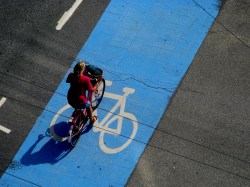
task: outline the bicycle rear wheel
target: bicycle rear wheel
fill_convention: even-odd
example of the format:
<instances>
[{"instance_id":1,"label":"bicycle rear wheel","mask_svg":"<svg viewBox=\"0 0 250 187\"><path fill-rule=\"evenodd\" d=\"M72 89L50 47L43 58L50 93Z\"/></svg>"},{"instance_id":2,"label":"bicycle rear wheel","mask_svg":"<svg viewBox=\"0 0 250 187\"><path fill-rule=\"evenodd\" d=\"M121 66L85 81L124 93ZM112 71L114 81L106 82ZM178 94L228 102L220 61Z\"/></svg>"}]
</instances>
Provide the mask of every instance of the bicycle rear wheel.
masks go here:
<instances>
[{"instance_id":1,"label":"bicycle rear wheel","mask_svg":"<svg viewBox=\"0 0 250 187\"><path fill-rule=\"evenodd\" d=\"M85 125L88 120L87 114L86 110L80 112L82 113L74 118L77 118L75 124L72 124L71 128L71 132L69 138L69 142L73 147L77 144L79 140Z\"/></svg>"},{"instance_id":2,"label":"bicycle rear wheel","mask_svg":"<svg viewBox=\"0 0 250 187\"><path fill-rule=\"evenodd\" d=\"M105 81L103 78L99 83L99 85L96 91L94 93L93 91L91 103L92 105L92 109L94 110L98 107L102 100L105 90Z\"/></svg>"},{"instance_id":3,"label":"bicycle rear wheel","mask_svg":"<svg viewBox=\"0 0 250 187\"><path fill-rule=\"evenodd\" d=\"M78 142L80 138L79 127L78 126L74 126L72 130L72 134L70 138L70 140L71 138L70 143L73 148Z\"/></svg>"}]
</instances>

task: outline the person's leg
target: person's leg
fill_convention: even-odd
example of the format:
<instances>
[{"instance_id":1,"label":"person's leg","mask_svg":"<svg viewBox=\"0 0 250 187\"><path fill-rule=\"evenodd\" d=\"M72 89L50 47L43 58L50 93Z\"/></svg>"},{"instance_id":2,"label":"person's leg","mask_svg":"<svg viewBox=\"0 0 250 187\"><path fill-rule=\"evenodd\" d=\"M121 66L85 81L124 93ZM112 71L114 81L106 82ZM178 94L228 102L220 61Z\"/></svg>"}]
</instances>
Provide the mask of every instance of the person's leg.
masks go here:
<instances>
[{"instance_id":1,"label":"person's leg","mask_svg":"<svg viewBox=\"0 0 250 187\"><path fill-rule=\"evenodd\" d=\"M72 122L75 123L77 118L76 117L81 114L81 109L77 108L75 108L72 114L71 115L71 116L68 120L68 124L71 124Z\"/></svg>"},{"instance_id":2,"label":"person's leg","mask_svg":"<svg viewBox=\"0 0 250 187\"><path fill-rule=\"evenodd\" d=\"M76 114L77 109L74 101L68 98L68 102L71 107L75 109L74 110L69 119L68 120L68 124L71 124L73 121L74 117Z\"/></svg>"},{"instance_id":3,"label":"person's leg","mask_svg":"<svg viewBox=\"0 0 250 187\"><path fill-rule=\"evenodd\" d=\"M87 113L90 119L90 123L92 123L92 124L97 120L97 116L93 116L92 114L93 110L89 101L86 103L86 107Z\"/></svg>"},{"instance_id":4,"label":"person's leg","mask_svg":"<svg viewBox=\"0 0 250 187\"><path fill-rule=\"evenodd\" d=\"M91 123L93 122L92 119L93 121L92 117L93 119L92 112L92 107L91 106L87 108L85 109L87 109L87 113L90 119Z\"/></svg>"}]
</instances>

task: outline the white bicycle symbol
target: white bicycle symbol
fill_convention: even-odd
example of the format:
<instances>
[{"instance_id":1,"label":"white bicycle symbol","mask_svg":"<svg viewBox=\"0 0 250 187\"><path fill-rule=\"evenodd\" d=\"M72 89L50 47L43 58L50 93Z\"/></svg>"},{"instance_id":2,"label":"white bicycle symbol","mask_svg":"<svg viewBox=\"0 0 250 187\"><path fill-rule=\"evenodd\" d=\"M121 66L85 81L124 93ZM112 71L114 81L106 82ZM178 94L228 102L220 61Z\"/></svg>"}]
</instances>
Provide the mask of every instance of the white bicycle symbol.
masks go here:
<instances>
[{"instance_id":1,"label":"white bicycle symbol","mask_svg":"<svg viewBox=\"0 0 250 187\"><path fill-rule=\"evenodd\" d=\"M110 154L114 154L120 152L126 148L132 142L136 135L138 128L138 123L136 117L131 113L125 112L125 107L127 96L130 94L134 94L135 90L131 88L126 87L124 88L123 89L124 95L119 95L105 92L103 97L107 98L117 100L117 102L113 107L107 114L100 122L97 120L94 125L93 131L96 132L100 132L99 143L100 148L106 153ZM51 122L50 127L50 132L51 136L54 140L62 142L68 139L68 137L61 137L57 135L54 131L54 125L58 117L66 110L70 108L70 105L64 105L66 106L62 107L54 117ZM111 147L113 148L107 146L104 140L105 135L122 136L126 137L126 142L122 144L122 145L115 148ZM127 136L121 135L124 118L129 120L132 124L132 132L130 136L129 137ZM117 124L115 128L111 128L110 125L114 123L117 120ZM113 82L109 81L106 81L106 86L111 86ZM115 115L114 116L115 112L119 109L119 113ZM95 116L97 113L98 107L94 112Z\"/></svg>"}]
</instances>

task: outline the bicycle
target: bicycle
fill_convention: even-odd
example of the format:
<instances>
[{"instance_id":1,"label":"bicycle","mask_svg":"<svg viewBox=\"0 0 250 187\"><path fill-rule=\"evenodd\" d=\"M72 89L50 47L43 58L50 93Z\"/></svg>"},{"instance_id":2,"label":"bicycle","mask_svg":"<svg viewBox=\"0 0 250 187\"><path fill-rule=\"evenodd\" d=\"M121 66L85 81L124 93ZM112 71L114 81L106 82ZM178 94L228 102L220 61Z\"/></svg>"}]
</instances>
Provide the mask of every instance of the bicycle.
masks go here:
<instances>
[{"instance_id":1,"label":"bicycle","mask_svg":"<svg viewBox=\"0 0 250 187\"><path fill-rule=\"evenodd\" d=\"M135 137L138 130L138 122L136 116L129 112L125 112L125 108L127 97L135 92L135 89L131 88L125 87L123 89L124 94L121 95L108 92L105 91L106 87L112 85L112 81L105 80L104 84L104 89L102 88L103 86L99 86L99 96L96 98L92 96L92 103L95 107L96 111L93 111L93 115L97 115L98 112L97 107L100 103L98 99L101 96L112 100L116 100L116 103L109 112L105 115L103 119L98 119L95 123L93 130L93 132L100 132L99 145L102 151L109 154L113 154L118 153L122 151L130 145ZM54 130L54 126L59 116L72 107L68 104L59 109L51 121L50 126L50 134L51 138L58 142L68 141L69 136L61 136L57 134ZM115 146L111 144L105 140L110 134L112 138L113 137L119 137L119 135L127 140L121 144ZM129 134L124 134L124 129L121 128L126 124L126 130L132 128ZM117 124L116 127L112 126L113 123ZM81 127L80 131L83 132L83 127Z\"/></svg>"},{"instance_id":2,"label":"bicycle","mask_svg":"<svg viewBox=\"0 0 250 187\"><path fill-rule=\"evenodd\" d=\"M105 90L105 79L101 76L103 75L103 71L99 68L95 66L91 65L87 65L85 70L84 75L90 77L91 83L94 86L98 81L99 85L97 89L97 90L92 93L88 93L89 98L88 98L91 102L91 104L93 111L97 108L102 100ZM70 126L68 142L74 147L78 142L80 138L81 134L86 126L87 122L90 121L88 116L87 113L86 109L77 109L73 112L72 117L73 117L72 121L69 124Z\"/></svg>"}]
</instances>

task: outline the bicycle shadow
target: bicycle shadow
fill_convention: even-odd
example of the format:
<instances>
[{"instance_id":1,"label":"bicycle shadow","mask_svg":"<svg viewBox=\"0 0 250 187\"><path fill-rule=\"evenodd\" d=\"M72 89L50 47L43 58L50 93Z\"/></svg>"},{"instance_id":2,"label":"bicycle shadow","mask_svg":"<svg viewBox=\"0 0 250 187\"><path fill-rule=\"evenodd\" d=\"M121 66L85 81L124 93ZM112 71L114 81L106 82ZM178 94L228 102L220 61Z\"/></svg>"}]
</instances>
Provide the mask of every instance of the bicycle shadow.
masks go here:
<instances>
[{"instance_id":1,"label":"bicycle shadow","mask_svg":"<svg viewBox=\"0 0 250 187\"><path fill-rule=\"evenodd\" d=\"M47 129L46 133L44 134L40 134L37 139L34 143L22 157L21 160L21 164L28 166L31 165L45 164L46 163L54 164L66 157L70 152L73 148L68 142L69 141L57 142L51 138L50 133L50 129ZM59 132L56 132L62 135L67 135L68 129L63 127L69 126L65 124L67 123L65 122L58 122L60 123L55 124L55 128L62 127L59 129L63 129ZM92 128L94 126L90 125L86 125L84 129L81 134L82 135L89 132ZM46 143L40 148L37 152L36 150L39 145L39 143L41 144L43 140L43 142L45 141ZM47 142L45 139L48 139Z\"/></svg>"},{"instance_id":2,"label":"bicycle shadow","mask_svg":"<svg viewBox=\"0 0 250 187\"><path fill-rule=\"evenodd\" d=\"M63 142L57 142L54 140L49 136L45 134L40 134L37 139L34 143L22 157L21 159L21 163L26 166L33 165L43 164L47 163L54 164L56 163L68 155L72 148L68 143L67 141ZM39 143L42 143L42 141L45 141L46 143L38 150L36 152L36 148L37 148ZM49 130L48 128L47 133L48 135ZM45 138L49 140L46 142L46 141Z\"/></svg>"}]
</instances>

